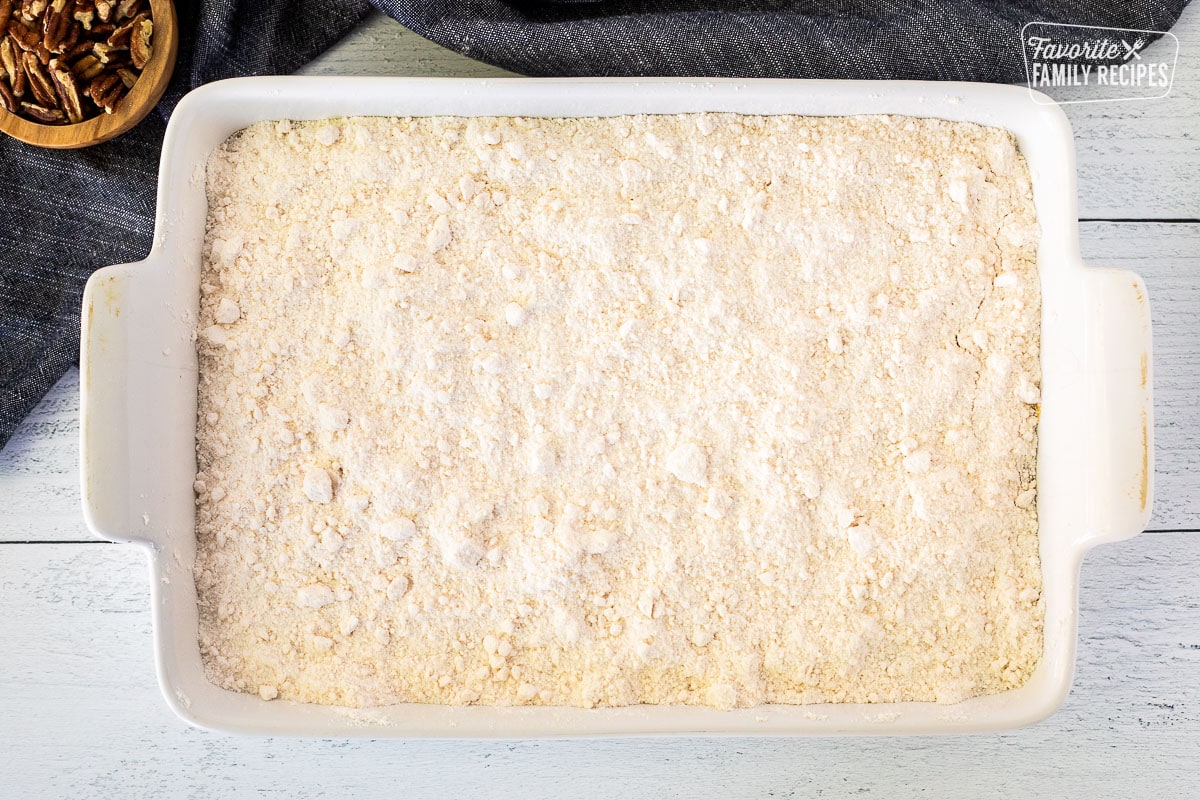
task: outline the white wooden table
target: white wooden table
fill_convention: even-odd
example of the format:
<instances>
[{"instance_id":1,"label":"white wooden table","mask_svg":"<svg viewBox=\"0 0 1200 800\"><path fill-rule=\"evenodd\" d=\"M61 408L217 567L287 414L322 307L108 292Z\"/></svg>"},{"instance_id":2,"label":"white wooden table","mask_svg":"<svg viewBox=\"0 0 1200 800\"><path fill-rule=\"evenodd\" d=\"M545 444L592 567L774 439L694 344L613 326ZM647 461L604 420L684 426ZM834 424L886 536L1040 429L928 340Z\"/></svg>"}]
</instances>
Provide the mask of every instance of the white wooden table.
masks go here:
<instances>
[{"instance_id":1,"label":"white wooden table","mask_svg":"<svg viewBox=\"0 0 1200 800\"><path fill-rule=\"evenodd\" d=\"M1078 143L1083 251L1091 263L1133 268L1147 279L1154 311L1157 474L1158 496L1150 531L1131 541L1094 550L1083 565L1078 668L1072 695L1053 718L1018 732L970 737L841 739L669 739L521 742L255 740L217 735L190 728L173 716L157 693L152 663L148 575L140 549L97 542L82 522L77 484L78 373L68 373L0 454L0 799L33 798L467 797L710 798L868 795L895 797L1200 797L1200 382L1200 4L1193 4L1176 30L1181 44L1174 91L1167 100L1070 106ZM437 48L378 15L306 71L316 74L495 76L499 71Z\"/></svg>"}]
</instances>

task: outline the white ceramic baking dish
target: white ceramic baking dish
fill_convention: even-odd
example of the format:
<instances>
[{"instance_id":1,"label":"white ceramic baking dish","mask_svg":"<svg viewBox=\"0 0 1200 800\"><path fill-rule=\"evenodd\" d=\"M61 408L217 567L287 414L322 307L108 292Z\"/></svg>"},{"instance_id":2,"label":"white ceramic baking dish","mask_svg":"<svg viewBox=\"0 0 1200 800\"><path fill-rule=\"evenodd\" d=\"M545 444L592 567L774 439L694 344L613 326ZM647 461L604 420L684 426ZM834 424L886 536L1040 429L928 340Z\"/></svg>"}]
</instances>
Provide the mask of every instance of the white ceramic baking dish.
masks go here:
<instances>
[{"instance_id":1,"label":"white ceramic baking dish","mask_svg":"<svg viewBox=\"0 0 1200 800\"><path fill-rule=\"evenodd\" d=\"M1149 306L1143 283L1133 272L1085 268L1078 251L1073 143L1068 122L1057 106L1036 103L1025 88L976 84L877 82L612 79L524 80L261 78L216 83L192 92L178 106L167 130L161 164L154 246L145 261L99 269L86 286L82 330L82 490L86 521L101 537L143 545L150 554L156 664L169 705L183 718L202 727L255 734L331 736L585 736L627 734L925 733L979 731L1020 726L1045 717L1061 705L1071 684L1076 634L1078 573L1083 554L1095 544L1130 537L1143 529L1150 515L1153 476ZM1043 301L1042 354L1043 382L1038 467L1040 538L1045 604L1045 650L1039 667L1028 684L1015 691L953 704L774 706L728 711L694 707L644 706L614 709L449 707L408 704L362 711L278 701L222 690L205 681L197 639L197 600L191 571L194 555L193 477L197 368L193 339L206 208L203 171L210 152L232 133L258 120L356 115L513 115L565 117L697 111L818 115L901 114L969 121L1011 129L1029 163L1042 235L1039 256Z\"/></svg>"}]
</instances>

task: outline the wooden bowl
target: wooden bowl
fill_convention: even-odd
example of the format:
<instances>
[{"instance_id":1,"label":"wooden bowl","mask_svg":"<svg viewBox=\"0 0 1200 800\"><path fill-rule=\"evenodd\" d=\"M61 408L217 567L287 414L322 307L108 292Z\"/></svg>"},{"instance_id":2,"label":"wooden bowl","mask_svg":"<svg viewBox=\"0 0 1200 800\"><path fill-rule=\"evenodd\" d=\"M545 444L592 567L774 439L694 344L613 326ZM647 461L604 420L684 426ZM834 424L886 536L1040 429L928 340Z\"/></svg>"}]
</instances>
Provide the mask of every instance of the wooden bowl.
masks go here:
<instances>
[{"instance_id":1,"label":"wooden bowl","mask_svg":"<svg viewBox=\"0 0 1200 800\"><path fill-rule=\"evenodd\" d=\"M150 0L151 15L154 26L151 56L131 90L119 101L112 114L103 113L75 124L47 125L31 121L0 108L0 131L27 143L43 147L61 149L81 148L104 142L129 130L144 118L154 107L163 95L173 71L178 49L178 27L172 0Z\"/></svg>"}]
</instances>

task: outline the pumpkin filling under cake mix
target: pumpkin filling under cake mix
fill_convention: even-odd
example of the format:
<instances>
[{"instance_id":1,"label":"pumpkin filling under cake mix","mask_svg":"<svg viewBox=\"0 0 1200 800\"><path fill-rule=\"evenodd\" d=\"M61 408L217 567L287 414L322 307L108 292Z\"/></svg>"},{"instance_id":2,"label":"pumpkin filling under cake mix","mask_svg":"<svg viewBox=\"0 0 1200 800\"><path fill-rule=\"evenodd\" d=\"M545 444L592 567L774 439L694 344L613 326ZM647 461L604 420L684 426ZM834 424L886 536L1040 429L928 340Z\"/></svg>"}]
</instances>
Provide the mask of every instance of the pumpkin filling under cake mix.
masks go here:
<instances>
[{"instance_id":1,"label":"pumpkin filling under cake mix","mask_svg":"<svg viewBox=\"0 0 1200 800\"><path fill-rule=\"evenodd\" d=\"M208 220L201 280L196 493L201 652L210 681L229 689L294 700L359 707L409 703L594 705L953 701L1022 686L1040 661L1042 614L1035 476L1039 370L1038 232L1027 168L1010 133L973 124L887 116L837 118L689 114L578 119L486 118L367 118L255 125L230 138L208 162Z\"/></svg>"}]
</instances>

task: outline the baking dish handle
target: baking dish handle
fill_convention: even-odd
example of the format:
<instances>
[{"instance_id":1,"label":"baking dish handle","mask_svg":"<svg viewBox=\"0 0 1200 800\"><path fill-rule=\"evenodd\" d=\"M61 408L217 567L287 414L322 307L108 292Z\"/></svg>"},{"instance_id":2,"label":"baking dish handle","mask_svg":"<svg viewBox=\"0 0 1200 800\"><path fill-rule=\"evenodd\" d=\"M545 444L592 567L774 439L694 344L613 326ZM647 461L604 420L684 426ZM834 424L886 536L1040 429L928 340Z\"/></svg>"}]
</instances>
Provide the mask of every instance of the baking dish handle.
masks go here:
<instances>
[{"instance_id":1,"label":"baking dish handle","mask_svg":"<svg viewBox=\"0 0 1200 800\"><path fill-rule=\"evenodd\" d=\"M130 523L128 386L129 378L127 323L120 318L128 310L134 263L103 268L93 274L86 285L83 297L80 358L81 456L82 501L85 520L92 531L109 540L123 542L142 541L130 535L134 528Z\"/></svg>"},{"instance_id":2,"label":"baking dish handle","mask_svg":"<svg viewBox=\"0 0 1200 800\"><path fill-rule=\"evenodd\" d=\"M1090 319L1087 333L1086 370L1092 374L1091 392L1101 434L1095 438L1091 462L1093 470L1093 516L1089 525L1088 546L1132 537L1146 528L1151 515L1154 484L1154 415L1152 399L1151 313L1144 281L1134 272L1116 269L1090 269L1086 271Z\"/></svg>"}]
</instances>

